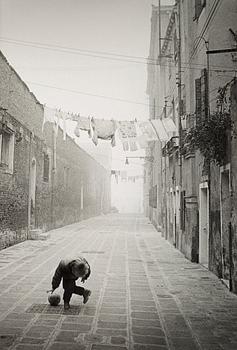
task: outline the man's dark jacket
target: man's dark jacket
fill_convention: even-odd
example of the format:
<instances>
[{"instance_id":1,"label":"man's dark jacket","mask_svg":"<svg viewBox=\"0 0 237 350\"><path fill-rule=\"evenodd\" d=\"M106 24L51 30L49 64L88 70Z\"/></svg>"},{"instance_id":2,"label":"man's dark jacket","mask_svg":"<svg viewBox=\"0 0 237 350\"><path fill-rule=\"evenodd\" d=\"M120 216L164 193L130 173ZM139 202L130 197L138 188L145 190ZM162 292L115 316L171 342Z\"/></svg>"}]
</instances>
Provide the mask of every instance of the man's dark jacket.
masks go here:
<instances>
[{"instance_id":1,"label":"man's dark jacket","mask_svg":"<svg viewBox=\"0 0 237 350\"><path fill-rule=\"evenodd\" d=\"M61 260L56 270L52 279L52 288L53 290L59 287L62 278L68 280L75 280L75 281L80 277L76 277L72 272L72 266L78 265L82 263L82 262L88 265L88 273L83 277L81 281L83 282L89 277L91 272L89 263L88 263L86 259L81 257L79 257L75 259L67 259Z\"/></svg>"}]
</instances>

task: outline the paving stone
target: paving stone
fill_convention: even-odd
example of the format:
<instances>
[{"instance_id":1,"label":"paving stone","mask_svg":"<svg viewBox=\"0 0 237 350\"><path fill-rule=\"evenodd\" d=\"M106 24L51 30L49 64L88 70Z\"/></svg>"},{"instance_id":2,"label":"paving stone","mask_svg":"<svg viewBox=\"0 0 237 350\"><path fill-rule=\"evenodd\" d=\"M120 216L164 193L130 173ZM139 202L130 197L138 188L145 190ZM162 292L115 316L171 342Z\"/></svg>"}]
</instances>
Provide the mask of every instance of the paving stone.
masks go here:
<instances>
[{"instance_id":1,"label":"paving stone","mask_svg":"<svg viewBox=\"0 0 237 350\"><path fill-rule=\"evenodd\" d=\"M5 320L0 322L0 329L3 328L15 327L16 328L25 328L29 322L29 320L25 320L19 319L17 320Z\"/></svg>"},{"instance_id":2,"label":"paving stone","mask_svg":"<svg viewBox=\"0 0 237 350\"><path fill-rule=\"evenodd\" d=\"M126 308L127 302L126 300L125 300L121 302L109 302L104 300L101 305L102 308L106 307L113 308Z\"/></svg>"},{"instance_id":3,"label":"paving stone","mask_svg":"<svg viewBox=\"0 0 237 350\"><path fill-rule=\"evenodd\" d=\"M32 326L27 332L25 335L26 337L37 338L48 338L53 331L54 329L53 327L45 326Z\"/></svg>"},{"instance_id":4,"label":"paving stone","mask_svg":"<svg viewBox=\"0 0 237 350\"><path fill-rule=\"evenodd\" d=\"M118 322L112 322L98 321L98 325L97 323L98 328L105 328L120 329L124 329L128 326L127 325L126 323Z\"/></svg>"},{"instance_id":5,"label":"paving stone","mask_svg":"<svg viewBox=\"0 0 237 350\"><path fill-rule=\"evenodd\" d=\"M121 337L117 336L118 337L112 336L111 339L111 344L120 345L125 345L127 341L126 338L119 336Z\"/></svg>"},{"instance_id":6,"label":"paving stone","mask_svg":"<svg viewBox=\"0 0 237 350\"><path fill-rule=\"evenodd\" d=\"M61 326L61 330L66 331L77 331L81 333L88 332L91 330L91 325L86 324L74 323L76 324L72 323L63 323Z\"/></svg>"},{"instance_id":7,"label":"paving stone","mask_svg":"<svg viewBox=\"0 0 237 350\"><path fill-rule=\"evenodd\" d=\"M38 321L43 320L51 320L56 321L60 320L62 316L61 315L49 314L40 314L37 319Z\"/></svg>"},{"instance_id":8,"label":"paving stone","mask_svg":"<svg viewBox=\"0 0 237 350\"><path fill-rule=\"evenodd\" d=\"M131 310L137 312L146 312L157 313L157 311L156 307L152 307L140 305L131 305Z\"/></svg>"},{"instance_id":9,"label":"paving stone","mask_svg":"<svg viewBox=\"0 0 237 350\"><path fill-rule=\"evenodd\" d=\"M164 337L165 336L164 331L160 328L154 328L148 327L150 328L138 327L132 327L132 333L138 335L152 335L162 337L162 336Z\"/></svg>"},{"instance_id":10,"label":"paving stone","mask_svg":"<svg viewBox=\"0 0 237 350\"><path fill-rule=\"evenodd\" d=\"M123 289L123 292L112 291L110 290L111 291L106 291L103 296L105 298L112 298L110 297L115 298L126 299L127 297L127 291L126 293ZM123 288L126 289L126 287Z\"/></svg>"},{"instance_id":11,"label":"paving stone","mask_svg":"<svg viewBox=\"0 0 237 350\"><path fill-rule=\"evenodd\" d=\"M4 337L6 335L21 335L23 333L23 329L22 328L6 327L1 327L0 330L0 337L2 336Z\"/></svg>"},{"instance_id":12,"label":"paving stone","mask_svg":"<svg viewBox=\"0 0 237 350\"><path fill-rule=\"evenodd\" d=\"M131 317L134 318L148 320L159 320L159 316L158 318L157 313L143 312L131 312Z\"/></svg>"},{"instance_id":13,"label":"paving stone","mask_svg":"<svg viewBox=\"0 0 237 350\"><path fill-rule=\"evenodd\" d=\"M92 350L126 350L126 349L128 350L128 348L123 346L109 345L102 344L100 345L92 345Z\"/></svg>"},{"instance_id":14,"label":"paving stone","mask_svg":"<svg viewBox=\"0 0 237 350\"><path fill-rule=\"evenodd\" d=\"M126 299L127 301L126 297L123 297L123 298L115 296L113 297L109 296L111 297L103 297L103 303L121 303L125 302L126 304Z\"/></svg>"},{"instance_id":15,"label":"paving stone","mask_svg":"<svg viewBox=\"0 0 237 350\"><path fill-rule=\"evenodd\" d=\"M134 344L134 350L168 350L168 348L166 346L162 345L152 345L148 344L150 345L140 344Z\"/></svg>"},{"instance_id":16,"label":"paving stone","mask_svg":"<svg viewBox=\"0 0 237 350\"><path fill-rule=\"evenodd\" d=\"M15 349L18 350L39 350L43 349L43 346L41 345L34 345L28 344L30 345L26 344L21 344L17 345Z\"/></svg>"},{"instance_id":17,"label":"paving stone","mask_svg":"<svg viewBox=\"0 0 237 350\"><path fill-rule=\"evenodd\" d=\"M126 308L119 308L107 307L103 307L100 309L100 313L107 314L119 314L123 315L126 314L126 310L127 312Z\"/></svg>"},{"instance_id":18,"label":"paving stone","mask_svg":"<svg viewBox=\"0 0 237 350\"><path fill-rule=\"evenodd\" d=\"M140 300L145 299L147 301L153 301L154 299L153 300L153 296L150 292L149 294L146 292L141 292L137 293L139 292L134 293L130 292L130 296L132 300L135 299L139 300L142 299Z\"/></svg>"},{"instance_id":19,"label":"paving stone","mask_svg":"<svg viewBox=\"0 0 237 350\"><path fill-rule=\"evenodd\" d=\"M79 344L75 343L70 343L62 342L64 343L58 342L54 342L54 343L50 345L49 350L86 350L86 346L84 345Z\"/></svg>"},{"instance_id":20,"label":"paving stone","mask_svg":"<svg viewBox=\"0 0 237 350\"><path fill-rule=\"evenodd\" d=\"M105 292L105 294L113 293L118 294L125 294L126 296L126 290L125 292L124 288L120 288L106 287Z\"/></svg>"},{"instance_id":21,"label":"paving stone","mask_svg":"<svg viewBox=\"0 0 237 350\"><path fill-rule=\"evenodd\" d=\"M71 316L65 316L63 323L63 324L67 323L71 323L86 324L91 324L93 322L94 318L95 317L80 315L79 317Z\"/></svg>"},{"instance_id":22,"label":"paving stone","mask_svg":"<svg viewBox=\"0 0 237 350\"><path fill-rule=\"evenodd\" d=\"M19 320L17 319L22 320L30 320L35 317L33 314L23 313L11 313L6 316L5 320Z\"/></svg>"},{"instance_id":23,"label":"paving stone","mask_svg":"<svg viewBox=\"0 0 237 350\"><path fill-rule=\"evenodd\" d=\"M146 336L137 335L133 335L133 341L136 343L147 344L145 345L151 344L166 345L166 341L164 337L158 337L146 335Z\"/></svg>"},{"instance_id":24,"label":"paving stone","mask_svg":"<svg viewBox=\"0 0 237 350\"><path fill-rule=\"evenodd\" d=\"M237 348L235 347L233 348L229 347L230 343L229 345L228 343L228 348L225 349L225 348L217 344L208 344L206 345L202 345L202 349L205 350L224 350L222 349L229 350L234 350Z\"/></svg>"},{"instance_id":25,"label":"paving stone","mask_svg":"<svg viewBox=\"0 0 237 350\"><path fill-rule=\"evenodd\" d=\"M58 320L56 319L37 319L34 323L34 325L41 326L55 326L57 324Z\"/></svg>"},{"instance_id":26,"label":"paving stone","mask_svg":"<svg viewBox=\"0 0 237 350\"><path fill-rule=\"evenodd\" d=\"M105 314L99 314L98 319L100 321L111 322L109 321L114 322L127 322L127 315L121 315Z\"/></svg>"},{"instance_id":27,"label":"paving stone","mask_svg":"<svg viewBox=\"0 0 237 350\"><path fill-rule=\"evenodd\" d=\"M25 338L22 338L20 342L25 344L40 345L45 343L45 339L37 338L23 337Z\"/></svg>"},{"instance_id":28,"label":"paving stone","mask_svg":"<svg viewBox=\"0 0 237 350\"><path fill-rule=\"evenodd\" d=\"M132 299L131 301L131 305L134 306L139 305L137 306L143 305L141 306L154 307L155 309L156 305L154 301L141 300L143 299L139 300L141 299Z\"/></svg>"},{"instance_id":29,"label":"paving stone","mask_svg":"<svg viewBox=\"0 0 237 350\"><path fill-rule=\"evenodd\" d=\"M127 337L127 330L123 329L113 329L101 328L97 328L95 332L97 333L95 334L98 334L108 336L120 336Z\"/></svg>"},{"instance_id":30,"label":"paving stone","mask_svg":"<svg viewBox=\"0 0 237 350\"><path fill-rule=\"evenodd\" d=\"M85 341L87 343L102 343L104 341L104 337L102 335L94 334L86 334L84 337L83 341Z\"/></svg>"},{"instance_id":31,"label":"paving stone","mask_svg":"<svg viewBox=\"0 0 237 350\"><path fill-rule=\"evenodd\" d=\"M176 349L180 350L182 349L186 350L190 349L194 350L199 349L198 345L197 344L194 340L193 338L185 338L179 337L181 338L173 338L171 339L172 343L175 348Z\"/></svg>"},{"instance_id":32,"label":"paving stone","mask_svg":"<svg viewBox=\"0 0 237 350\"><path fill-rule=\"evenodd\" d=\"M5 349L9 347L14 343L16 336L16 335L15 335L4 334L0 335L0 349Z\"/></svg>"},{"instance_id":33,"label":"paving stone","mask_svg":"<svg viewBox=\"0 0 237 350\"><path fill-rule=\"evenodd\" d=\"M170 327L168 329L169 332L169 336L174 338L185 337L189 338L193 335L192 334L191 330L187 328L185 329L178 329Z\"/></svg>"},{"instance_id":34,"label":"paving stone","mask_svg":"<svg viewBox=\"0 0 237 350\"><path fill-rule=\"evenodd\" d=\"M83 315L88 316L95 316L96 312L96 308L88 308L83 310Z\"/></svg>"},{"instance_id":35,"label":"paving stone","mask_svg":"<svg viewBox=\"0 0 237 350\"><path fill-rule=\"evenodd\" d=\"M220 345L222 349L227 350L236 350L237 348L237 342L231 343L233 342L230 342L226 343L221 343Z\"/></svg>"},{"instance_id":36,"label":"paving stone","mask_svg":"<svg viewBox=\"0 0 237 350\"><path fill-rule=\"evenodd\" d=\"M68 343L66 342L72 343L77 341L76 338L78 337L79 333L78 331L67 331L61 330L63 331L58 331L58 332L55 339L56 342L63 342Z\"/></svg>"}]
</instances>

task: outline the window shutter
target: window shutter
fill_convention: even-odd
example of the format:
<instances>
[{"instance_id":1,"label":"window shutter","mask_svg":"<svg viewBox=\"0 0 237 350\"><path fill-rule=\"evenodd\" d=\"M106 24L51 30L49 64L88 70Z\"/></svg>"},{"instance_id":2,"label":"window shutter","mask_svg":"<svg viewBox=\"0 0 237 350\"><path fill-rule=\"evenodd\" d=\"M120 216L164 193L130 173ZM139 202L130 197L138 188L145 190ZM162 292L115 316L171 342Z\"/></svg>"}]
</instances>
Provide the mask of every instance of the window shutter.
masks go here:
<instances>
[{"instance_id":1,"label":"window shutter","mask_svg":"<svg viewBox=\"0 0 237 350\"><path fill-rule=\"evenodd\" d=\"M199 17L202 11L202 10L206 5L206 0L195 0L195 2L194 15L193 20L197 20Z\"/></svg>"},{"instance_id":2,"label":"window shutter","mask_svg":"<svg viewBox=\"0 0 237 350\"><path fill-rule=\"evenodd\" d=\"M208 116L208 81L207 70L206 68L201 71L201 118L203 122Z\"/></svg>"},{"instance_id":3,"label":"window shutter","mask_svg":"<svg viewBox=\"0 0 237 350\"><path fill-rule=\"evenodd\" d=\"M195 0L195 7L194 12L195 10L194 15L194 20L198 19L201 12L201 7L202 9L201 4L201 0Z\"/></svg>"},{"instance_id":4,"label":"window shutter","mask_svg":"<svg viewBox=\"0 0 237 350\"><path fill-rule=\"evenodd\" d=\"M156 184L153 188L153 208L157 208L157 186Z\"/></svg>"},{"instance_id":5,"label":"window shutter","mask_svg":"<svg viewBox=\"0 0 237 350\"><path fill-rule=\"evenodd\" d=\"M152 187L149 191L149 206L152 207Z\"/></svg>"},{"instance_id":6,"label":"window shutter","mask_svg":"<svg viewBox=\"0 0 237 350\"><path fill-rule=\"evenodd\" d=\"M195 79L195 92L196 108L196 122L197 124L200 123L201 119L201 79L199 78L197 79Z\"/></svg>"},{"instance_id":7,"label":"window shutter","mask_svg":"<svg viewBox=\"0 0 237 350\"><path fill-rule=\"evenodd\" d=\"M48 182L49 180L49 158L48 154L44 153L44 161L43 176L43 181Z\"/></svg>"},{"instance_id":8,"label":"window shutter","mask_svg":"<svg viewBox=\"0 0 237 350\"><path fill-rule=\"evenodd\" d=\"M183 232L185 229L185 191L181 191L180 196L180 203L181 201L180 206L180 227Z\"/></svg>"}]
</instances>

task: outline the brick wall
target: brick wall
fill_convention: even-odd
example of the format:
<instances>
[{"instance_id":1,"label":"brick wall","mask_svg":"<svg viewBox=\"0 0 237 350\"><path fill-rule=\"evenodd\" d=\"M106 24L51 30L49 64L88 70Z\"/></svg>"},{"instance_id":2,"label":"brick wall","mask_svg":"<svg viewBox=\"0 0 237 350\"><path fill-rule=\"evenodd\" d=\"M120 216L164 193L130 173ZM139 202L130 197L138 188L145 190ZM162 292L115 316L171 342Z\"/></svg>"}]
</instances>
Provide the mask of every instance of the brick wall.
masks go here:
<instances>
[{"instance_id":1,"label":"brick wall","mask_svg":"<svg viewBox=\"0 0 237 350\"><path fill-rule=\"evenodd\" d=\"M237 140L236 136L232 138L231 147L231 177L232 195L232 199L231 206L232 204L231 219L231 226L232 240L231 238L232 249L231 256L232 254L231 269L231 273L232 287L234 292L237 293ZM235 132L237 132L237 83L235 82L232 87L231 91L232 101L232 112L231 110L232 121L234 122Z\"/></svg>"},{"instance_id":2,"label":"brick wall","mask_svg":"<svg viewBox=\"0 0 237 350\"><path fill-rule=\"evenodd\" d=\"M54 132L51 124L46 123L42 133L43 111L42 106L7 61L5 57L0 53L0 130L10 130L10 134L14 135L14 151L13 172L9 171L6 166L0 163L0 249L21 241L27 239L28 223L30 223L32 228L40 228L44 231L72 223L102 212L107 213L110 209L110 172L98 163L89 155L77 146L69 136L64 142L61 128L56 139L56 153L53 146ZM49 156L49 179L44 179L44 154ZM30 189L35 188L35 205L31 204L29 199ZM30 186L30 180L33 172L30 168L35 165L35 186ZM55 154L56 160L56 170L53 166L55 162L53 160ZM81 196L83 186L83 202Z\"/></svg>"}]
</instances>

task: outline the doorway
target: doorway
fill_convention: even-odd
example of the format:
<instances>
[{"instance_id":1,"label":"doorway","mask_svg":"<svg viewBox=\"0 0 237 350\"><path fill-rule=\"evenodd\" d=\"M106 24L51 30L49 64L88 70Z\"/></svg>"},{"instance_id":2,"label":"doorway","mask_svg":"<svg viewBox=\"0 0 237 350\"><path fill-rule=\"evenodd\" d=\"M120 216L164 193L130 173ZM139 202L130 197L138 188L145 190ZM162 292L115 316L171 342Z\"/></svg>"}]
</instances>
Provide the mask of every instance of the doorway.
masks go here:
<instances>
[{"instance_id":1,"label":"doorway","mask_svg":"<svg viewBox=\"0 0 237 350\"><path fill-rule=\"evenodd\" d=\"M36 160L33 158L31 162L30 175L29 197L30 205L30 225L31 229L35 228L36 220L36 209L35 211L36 205L35 206L36 202Z\"/></svg>"},{"instance_id":2,"label":"doorway","mask_svg":"<svg viewBox=\"0 0 237 350\"><path fill-rule=\"evenodd\" d=\"M205 182L201 184L200 183L199 196L200 200L199 211L199 263L203 265L207 268L208 268L209 260L209 193L208 184L209 183Z\"/></svg>"},{"instance_id":3,"label":"doorway","mask_svg":"<svg viewBox=\"0 0 237 350\"><path fill-rule=\"evenodd\" d=\"M230 276L230 245L231 241L230 232L231 210L230 186L230 173L229 169L221 169L220 177L221 185L220 199L221 217L221 242L222 264L222 277L225 283L229 286Z\"/></svg>"}]
</instances>

